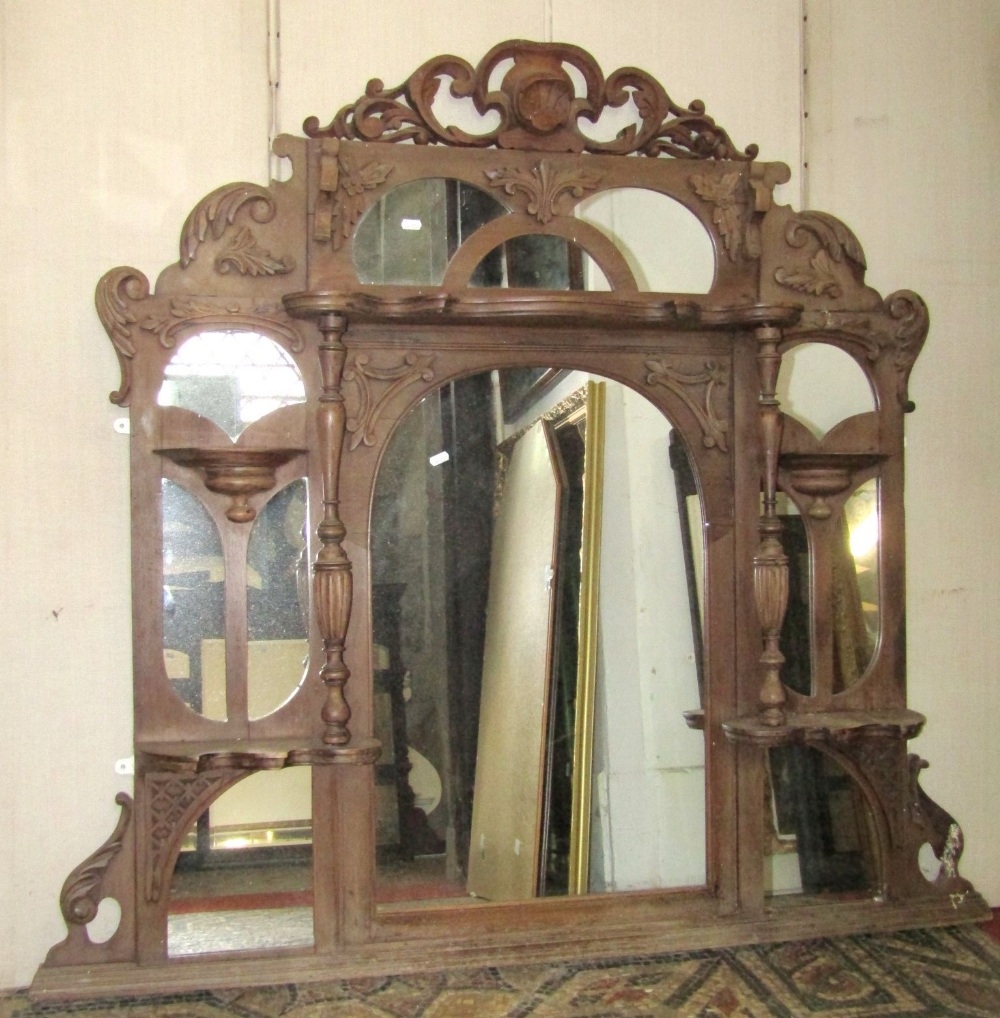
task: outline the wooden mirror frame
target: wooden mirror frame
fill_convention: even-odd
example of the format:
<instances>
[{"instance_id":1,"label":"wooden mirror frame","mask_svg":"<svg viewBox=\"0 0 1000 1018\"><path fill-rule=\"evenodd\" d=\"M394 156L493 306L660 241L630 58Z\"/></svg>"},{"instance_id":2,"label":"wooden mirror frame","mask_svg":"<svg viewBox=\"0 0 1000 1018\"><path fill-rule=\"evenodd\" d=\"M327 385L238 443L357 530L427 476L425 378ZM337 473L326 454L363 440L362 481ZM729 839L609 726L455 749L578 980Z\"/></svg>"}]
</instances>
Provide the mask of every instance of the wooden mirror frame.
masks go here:
<instances>
[{"instance_id":1,"label":"wooden mirror frame","mask_svg":"<svg viewBox=\"0 0 1000 1018\"><path fill-rule=\"evenodd\" d=\"M908 289L882 297L864 283L865 256L852 231L830 215L775 205L772 189L790 178L786 165L757 161L755 145L740 152L699 102L679 107L656 80L632 67L605 76L589 54L569 45L511 41L496 46L475 67L457 56L434 57L394 90L375 81L325 127L310 118L303 137L281 136L274 147L293 169L285 182L225 184L198 203L182 227L179 262L164 270L154 287L133 267L113 268L97 284L97 310L121 362L122 380L111 401L131 409L136 791L118 796L122 817L112 837L68 876L60 901L69 932L37 972L35 994L63 996L294 981L504 961L614 956L771 939L973 921L989 914L984 901L957 872L963 837L955 820L925 795L916 780L924 762L906 750L926 720L906 707L904 620L903 438L908 376L928 332L928 310ZM663 411L687 439L706 529L703 703L689 721L706 732L707 882L703 888L454 907L375 909L373 771L381 748L373 737L369 509L380 456L397 420L440 384L474 371L541 365L592 372L630 385ZM288 702L265 719L248 718L237 601L229 601L228 721L210 721L185 708L169 690L162 659L162 541L158 493L162 477L183 478L221 520L227 550L276 486L307 476L316 530L311 630L313 673ZM185 831L210 802L249 773L291 766L312 767L314 944L308 948L168 958L166 940L167 886ZM764 894L766 752L788 745L810 745L838 763L857 785L869 811L878 869L875 893L864 898L801 895L787 901ZM443 177L497 192L511 212L474 233L451 258L440 286L361 285L351 257L352 234L365 211L392 186L423 177ZM165 366L178 342L206 330L253 330L269 337L296 360L307 401L270 416L235 445L194 414L166 413L156 399ZM672 197L698 219L715 249L715 279L707 294L643 292L613 242L572 214L583 196L621 187L640 187ZM828 574L815 565L827 521L859 482L879 480L881 637L861 681L835 692L828 643L832 625ZM818 440L782 411L776 394L783 357L806 341L837 347L859 364L873 390L875 410L849 418ZM538 233L579 243L605 272L611 292L476 289L467 285L482 256L503 240ZM782 491L801 505L814 550L812 578L813 696L783 686L779 637L786 608L789 572L776 500ZM452 79L451 92L494 125L478 135L440 124L432 106L441 76ZM629 103L635 122L611 140L596 141L580 126ZM111 897L122 907L119 927L103 944L87 935L101 900ZM923 876L917 854L928 842L941 863L936 879Z\"/></svg>"}]
</instances>

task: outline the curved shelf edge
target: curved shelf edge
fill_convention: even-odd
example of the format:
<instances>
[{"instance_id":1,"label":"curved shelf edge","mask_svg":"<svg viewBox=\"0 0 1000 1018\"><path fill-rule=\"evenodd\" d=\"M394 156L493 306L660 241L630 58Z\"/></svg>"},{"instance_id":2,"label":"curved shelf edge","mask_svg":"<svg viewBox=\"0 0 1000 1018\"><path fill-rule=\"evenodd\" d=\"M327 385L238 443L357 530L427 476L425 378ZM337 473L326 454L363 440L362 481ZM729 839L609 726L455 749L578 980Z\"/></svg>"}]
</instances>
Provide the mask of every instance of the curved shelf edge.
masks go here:
<instances>
[{"instance_id":1,"label":"curved shelf edge","mask_svg":"<svg viewBox=\"0 0 1000 1018\"><path fill-rule=\"evenodd\" d=\"M889 737L911 739L919 734L926 720L925 715L906 709L891 709L870 711L842 711L790 714L783 725L769 725L757 715L740 717L722 723L722 728L726 737L733 742L756 745L766 748L794 744L841 743L868 737Z\"/></svg>"},{"instance_id":2,"label":"curved shelf edge","mask_svg":"<svg viewBox=\"0 0 1000 1018\"><path fill-rule=\"evenodd\" d=\"M354 739L346 745L327 745L321 742L306 743L300 740L272 740L201 742L156 742L137 744L136 751L139 765L145 771L188 773L201 773L226 770L245 770L249 771L276 770L291 766L365 765L374 764L381 754L381 742L375 738Z\"/></svg>"}]
</instances>

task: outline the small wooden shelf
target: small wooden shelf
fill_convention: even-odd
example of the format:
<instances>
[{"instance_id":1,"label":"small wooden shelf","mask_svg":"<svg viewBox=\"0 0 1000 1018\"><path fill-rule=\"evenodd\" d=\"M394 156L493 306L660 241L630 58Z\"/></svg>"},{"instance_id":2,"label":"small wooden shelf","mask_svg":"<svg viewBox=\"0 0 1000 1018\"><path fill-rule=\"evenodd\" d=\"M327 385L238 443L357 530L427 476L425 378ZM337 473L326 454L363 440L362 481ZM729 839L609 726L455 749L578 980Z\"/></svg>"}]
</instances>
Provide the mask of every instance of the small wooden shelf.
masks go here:
<instances>
[{"instance_id":1,"label":"small wooden shelf","mask_svg":"<svg viewBox=\"0 0 1000 1018\"><path fill-rule=\"evenodd\" d=\"M790 714L783 725L769 725L757 715L741 717L722 723L722 729L727 738L734 742L754 744L765 748L794 744L843 743L859 738L878 736L910 739L919 734L926 720L922 714L906 709L890 709L870 711L842 711Z\"/></svg>"},{"instance_id":2,"label":"small wooden shelf","mask_svg":"<svg viewBox=\"0 0 1000 1018\"><path fill-rule=\"evenodd\" d=\"M327 745L317 740L311 743L293 739L230 740L191 742L182 741L144 742L136 744L136 754L144 770L195 773L217 770L275 770L290 766L321 766L337 764L361 765L374 763L380 755L381 743L376 738L356 739L345 745Z\"/></svg>"}]
</instances>

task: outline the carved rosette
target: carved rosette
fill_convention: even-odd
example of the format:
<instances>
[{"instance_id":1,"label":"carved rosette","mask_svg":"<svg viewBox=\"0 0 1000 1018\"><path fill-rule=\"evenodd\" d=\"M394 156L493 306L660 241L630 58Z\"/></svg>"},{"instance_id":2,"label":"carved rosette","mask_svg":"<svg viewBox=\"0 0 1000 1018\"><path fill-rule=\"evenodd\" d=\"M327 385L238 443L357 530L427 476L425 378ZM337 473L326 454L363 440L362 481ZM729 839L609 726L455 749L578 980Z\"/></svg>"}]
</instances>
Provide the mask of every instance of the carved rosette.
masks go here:
<instances>
[{"instance_id":1,"label":"carved rosette","mask_svg":"<svg viewBox=\"0 0 1000 1018\"><path fill-rule=\"evenodd\" d=\"M433 369L434 355L407 352L399 364L384 367L372 365L367 354L356 355L343 375L343 382L350 383L357 394L357 403L347 414L346 429L352 436L349 445L351 452L361 445L372 446L375 441L377 425L384 410L402 389L418 381L431 382L434 377ZM383 390L376 397L372 383Z\"/></svg>"},{"instance_id":2,"label":"carved rosette","mask_svg":"<svg viewBox=\"0 0 1000 1018\"><path fill-rule=\"evenodd\" d=\"M714 361L706 361L702 371L685 372L673 367L663 358L649 358L644 362L648 372L645 379L647 385L660 385L677 395L694 415L702 429L704 447L728 451L727 437L728 423L717 415L714 404L713 393L728 384L728 372L726 367ZM691 394L690 389L704 386L700 405Z\"/></svg>"},{"instance_id":3,"label":"carved rosette","mask_svg":"<svg viewBox=\"0 0 1000 1018\"><path fill-rule=\"evenodd\" d=\"M309 137L460 146L619 154L669 155L677 158L754 160L757 145L738 152L726 132L705 111L705 105L696 99L686 108L675 103L660 84L647 73L631 66L614 71L607 79L589 53L569 44L507 41L491 49L476 67L456 56L444 55L428 60L401 85L388 89L380 79L369 80L364 96L340 110L329 126L321 127L318 118L308 117L302 128ZM442 125L432 109L442 78L451 78L450 94L457 99L469 99L478 115L497 114L500 119L495 127L478 135ZM606 110L619 108L632 101L637 119L610 141L598 142L580 131L580 120L596 123ZM489 92L490 77L502 62L513 59L498 88ZM583 95L578 95L567 66L583 80Z\"/></svg>"},{"instance_id":4,"label":"carved rosette","mask_svg":"<svg viewBox=\"0 0 1000 1018\"><path fill-rule=\"evenodd\" d=\"M60 908L64 919L68 925L86 925L95 918L102 896L102 887L108 867L122 849L126 832L132 820L133 802L130 796L122 792L116 796L115 801L120 807L119 819L112 834L105 843L72 871L64 882L60 896Z\"/></svg>"},{"instance_id":5,"label":"carved rosette","mask_svg":"<svg viewBox=\"0 0 1000 1018\"><path fill-rule=\"evenodd\" d=\"M142 301L150 295L148 278L138 270L130 267L118 267L107 272L98 282L95 294L96 310L117 354L121 372L121 386L110 394L110 401L123 407L129 404L132 380L132 361L137 350L131 328L137 323L136 313L130 308L130 303Z\"/></svg>"},{"instance_id":6,"label":"carved rosette","mask_svg":"<svg viewBox=\"0 0 1000 1018\"><path fill-rule=\"evenodd\" d=\"M529 172L516 168L504 168L483 171L493 187L501 187L510 196L519 191L528 197L527 214L535 216L540 223L547 224L560 212L556 207L565 195L580 199L587 190L593 190L601 180L600 175L575 168L563 169L554 168L547 160L542 160Z\"/></svg>"}]
</instances>

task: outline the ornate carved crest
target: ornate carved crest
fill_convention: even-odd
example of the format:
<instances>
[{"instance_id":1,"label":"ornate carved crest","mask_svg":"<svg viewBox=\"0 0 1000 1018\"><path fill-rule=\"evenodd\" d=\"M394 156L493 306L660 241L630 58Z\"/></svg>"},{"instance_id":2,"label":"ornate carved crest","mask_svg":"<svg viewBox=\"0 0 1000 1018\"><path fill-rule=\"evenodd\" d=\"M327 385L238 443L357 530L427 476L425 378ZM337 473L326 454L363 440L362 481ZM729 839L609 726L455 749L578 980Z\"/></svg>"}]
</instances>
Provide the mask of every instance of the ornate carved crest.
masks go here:
<instances>
[{"instance_id":1,"label":"ornate carved crest","mask_svg":"<svg viewBox=\"0 0 1000 1018\"><path fill-rule=\"evenodd\" d=\"M363 97L340 110L329 126L321 127L318 118L308 118L302 127L307 136L375 141L483 147L619 154L667 155L679 158L752 160L758 152L756 144L739 153L725 131L715 123L698 99L686 107L677 105L653 77L634 67L619 68L606 79L593 58L581 48L561 43L534 43L511 40L493 47L476 67L456 56L442 55L427 61L399 86L387 89L379 78L370 80ZM451 96L470 100L478 115L499 114L499 124L481 134L470 134L454 126L443 126L432 109L442 78L451 78ZM618 109L632 100L638 119L610 141L599 142L581 132L580 120L596 123L607 109ZM501 63L512 58L513 62L496 89L490 90L490 78ZM583 77L585 93L578 96L567 65Z\"/></svg>"},{"instance_id":2,"label":"ornate carved crest","mask_svg":"<svg viewBox=\"0 0 1000 1018\"><path fill-rule=\"evenodd\" d=\"M180 245L180 264L185 268L194 260L199 246L210 232L216 240L220 239L228 227L234 223L237 214L243 206L249 204L249 213L256 223L266 223L272 220L277 212L273 197L267 189L259 185L242 182L223 186L210 193L196 205L187 218L182 229Z\"/></svg>"},{"instance_id":3,"label":"ornate carved crest","mask_svg":"<svg viewBox=\"0 0 1000 1018\"><path fill-rule=\"evenodd\" d=\"M818 247L809 260L809 267L788 268L780 267L775 270L774 279L780 285L798 292L818 297L827 296L835 300L843 296L843 287L836 274L835 265L847 264L851 269L855 280L859 284L863 281L866 261L862 247L852 232L833 216L822 212L806 211L790 219L785 232L785 241L793 248L803 248L813 239L818 242Z\"/></svg>"}]
</instances>

